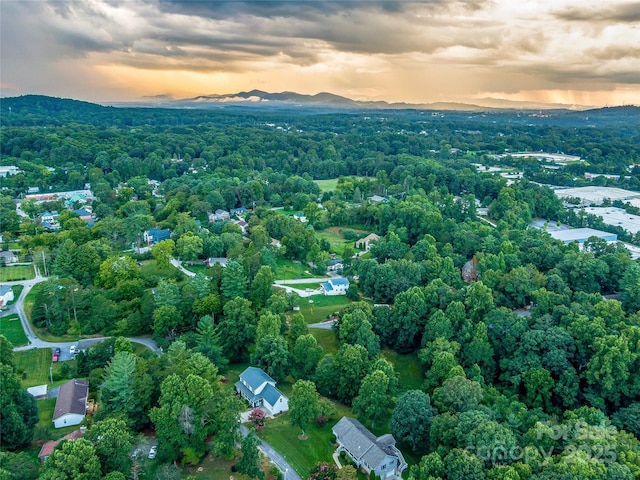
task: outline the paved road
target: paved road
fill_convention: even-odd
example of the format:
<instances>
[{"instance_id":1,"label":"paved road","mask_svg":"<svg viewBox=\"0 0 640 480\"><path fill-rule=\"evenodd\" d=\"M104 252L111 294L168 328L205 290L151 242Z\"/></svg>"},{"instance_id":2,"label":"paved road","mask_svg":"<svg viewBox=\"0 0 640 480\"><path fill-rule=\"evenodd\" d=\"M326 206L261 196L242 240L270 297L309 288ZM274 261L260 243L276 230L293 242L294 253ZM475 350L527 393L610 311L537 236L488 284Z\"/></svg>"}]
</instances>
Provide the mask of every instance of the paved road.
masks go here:
<instances>
[{"instance_id":1,"label":"paved road","mask_svg":"<svg viewBox=\"0 0 640 480\"><path fill-rule=\"evenodd\" d=\"M285 475L284 480L302 480L300 476L284 458L281 454L276 451L267 443L259 438L261 444L260 449L267 457L271 459ZM249 430L245 425L240 425L240 432L243 437L249 434Z\"/></svg>"},{"instance_id":2,"label":"paved road","mask_svg":"<svg viewBox=\"0 0 640 480\"><path fill-rule=\"evenodd\" d=\"M172 265L178 269L187 276L189 277L193 277L197 274L195 273L190 271L183 267L180 261L172 257L171 257L170 261L171 265Z\"/></svg>"},{"instance_id":3,"label":"paved road","mask_svg":"<svg viewBox=\"0 0 640 480\"><path fill-rule=\"evenodd\" d=\"M33 331L27 319L24 309L24 300L26 296L36 284L47 280L47 277L42 277L36 267L36 276L33 280L28 280L8 282L3 282L3 284L12 286L19 285L23 285L24 287L18 299L10 306L0 314L0 316L4 316L16 313L19 317L29 343L28 345L14 348L14 351L21 351L39 348L60 348L63 355L68 354L69 350L72 345L77 345L77 341L71 342L50 342L40 339ZM158 347L153 339L144 337L131 337L127 339L145 346L154 352L158 352ZM105 339L109 337L99 337Z\"/></svg>"}]
</instances>

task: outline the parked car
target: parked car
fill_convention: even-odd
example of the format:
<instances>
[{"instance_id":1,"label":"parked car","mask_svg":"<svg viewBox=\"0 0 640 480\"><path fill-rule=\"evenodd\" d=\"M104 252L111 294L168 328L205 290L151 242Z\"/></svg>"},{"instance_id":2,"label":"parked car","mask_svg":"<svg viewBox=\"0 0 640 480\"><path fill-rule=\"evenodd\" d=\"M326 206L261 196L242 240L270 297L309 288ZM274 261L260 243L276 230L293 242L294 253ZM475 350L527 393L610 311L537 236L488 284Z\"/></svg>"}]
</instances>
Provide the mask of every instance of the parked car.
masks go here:
<instances>
[{"instance_id":1,"label":"parked car","mask_svg":"<svg viewBox=\"0 0 640 480\"><path fill-rule=\"evenodd\" d=\"M149 459L153 459L156 457L157 453L157 446L153 445L150 449L148 456Z\"/></svg>"},{"instance_id":2,"label":"parked car","mask_svg":"<svg viewBox=\"0 0 640 480\"><path fill-rule=\"evenodd\" d=\"M59 353L54 353L52 359L52 363L55 363L59 361Z\"/></svg>"},{"instance_id":3,"label":"parked car","mask_svg":"<svg viewBox=\"0 0 640 480\"><path fill-rule=\"evenodd\" d=\"M61 353L61 349L58 347L57 346L54 350L54 353L60 355Z\"/></svg>"},{"instance_id":4,"label":"parked car","mask_svg":"<svg viewBox=\"0 0 640 480\"><path fill-rule=\"evenodd\" d=\"M70 348L70 354L74 355L75 354L77 353L77 347L74 345L73 344Z\"/></svg>"}]
</instances>

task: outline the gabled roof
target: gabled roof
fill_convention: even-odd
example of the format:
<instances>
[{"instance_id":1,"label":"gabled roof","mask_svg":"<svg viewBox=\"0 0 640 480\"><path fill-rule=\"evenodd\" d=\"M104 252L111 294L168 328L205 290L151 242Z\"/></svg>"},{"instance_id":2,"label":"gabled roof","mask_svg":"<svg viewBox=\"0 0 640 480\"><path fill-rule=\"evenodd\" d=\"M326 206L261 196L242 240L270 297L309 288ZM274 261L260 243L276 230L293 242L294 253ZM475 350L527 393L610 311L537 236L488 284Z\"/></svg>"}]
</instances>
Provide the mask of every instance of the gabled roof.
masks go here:
<instances>
[{"instance_id":1,"label":"gabled roof","mask_svg":"<svg viewBox=\"0 0 640 480\"><path fill-rule=\"evenodd\" d=\"M88 381L73 379L68 382L60 386L59 393L56 403L53 418L55 420L67 414L86 414L86 403L88 395L89 385Z\"/></svg>"},{"instance_id":2,"label":"gabled roof","mask_svg":"<svg viewBox=\"0 0 640 480\"><path fill-rule=\"evenodd\" d=\"M69 440L73 441L83 437L83 433L84 433L82 429L78 429L68 434L61 439L53 441L49 441L44 444L41 449L39 455L40 460L43 461L49 456L58 444L65 440Z\"/></svg>"},{"instance_id":3,"label":"gabled roof","mask_svg":"<svg viewBox=\"0 0 640 480\"><path fill-rule=\"evenodd\" d=\"M357 462L363 462L372 468L377 467L384 459L388 455L397 457L397 451L395 447L395 440L392 435L386 434L377 438L365 427L358 420L344 416L332 429L338 441L344 446Z\"/></svg>"},{"instance_id":4,"label":"gabled roof","mask_svg":"<svg viewBox=\"0 0 640 480\"><path fill-rule=\"evenodd\" d=\"M269 376L266 372L256 367L249 367L240 374L240 379L245 382L255 390L261 386L264 382L275 384L275 380Z\"/></svg>"},{"instance_id":5,"label":"gabled roof","mask_svg":"<svg viewBox=\"0 0 640 480\"><path fill-rule=\"evenodd\" d=\"M346 278L333 278L329 280L329 283L333 286L349 285L349 280Z\"/></svg>"},{"instance_id":6,"label":"gabled roof","mask_svg":"<svg viewBox=\"0 0 640 480\"><path fill-rule=\"evenodd\" d=\"M12 287L8 285L0 285L0 296L3 296L11 291L12 291Z\"/></svg>"},{"instance_id":7,"label":"gabled roof","mask_svg":"<svg viewBox=\"0 0 640 480\"><path fill-rule=\"evenodd\" d=\"M283 394L275 387L270 384L266 384L268 385L262 390L261 395L270 405L274 405Z\"/></svg>"}]
</instances>

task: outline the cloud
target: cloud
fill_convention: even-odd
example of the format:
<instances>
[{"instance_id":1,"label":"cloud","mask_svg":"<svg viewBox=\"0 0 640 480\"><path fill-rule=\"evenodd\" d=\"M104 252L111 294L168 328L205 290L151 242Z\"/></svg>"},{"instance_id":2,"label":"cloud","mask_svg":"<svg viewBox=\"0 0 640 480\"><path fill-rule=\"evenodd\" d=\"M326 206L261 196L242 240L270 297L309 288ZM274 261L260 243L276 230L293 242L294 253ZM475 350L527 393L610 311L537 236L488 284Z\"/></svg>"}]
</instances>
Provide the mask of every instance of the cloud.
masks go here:
<instances>
[{"instance_id":1,"label":"cloud","mask_svg":"<svg viewBox=\"0 0 640 480\"><path fill-rule=\"evenodd\" d=\"M43 2L0 2L2 83L33 91L61 90L111 88L122 93L128 84L118 81L115 71L143 84L129 89L152 95L166 91L142 91L155 83L143 80L164 72L162 88L170 88L171 78L181 78L181 84L173 86L175 92L210 84L227 92L254 86L277 91L319 85L321 90L342 89L336 93L375 91L397 100L426 101L428 95L471 95L484 91L531 91L537 89L564 89L607 90L626 85L639 91L638 59L640 4L612 0L607 3L572 0L540 0L532 2L469 0L393 1L370 0L234 1L109 0L59 1Z\"/></svg>"},{"instance_id":2,"label":"cloud","mask_svg":"<svg viewBox=\"0 0 640 480\"><path fill-rule=\"evenodd\" d=\"M605 22L606 23L613 22L636 23L640 22L640 3L634 2L630 3L600 2L595 5L579 4L565 8L556 12L555 15L558 19L569 21L595 23Z\"/></svg>"}]
</instances>

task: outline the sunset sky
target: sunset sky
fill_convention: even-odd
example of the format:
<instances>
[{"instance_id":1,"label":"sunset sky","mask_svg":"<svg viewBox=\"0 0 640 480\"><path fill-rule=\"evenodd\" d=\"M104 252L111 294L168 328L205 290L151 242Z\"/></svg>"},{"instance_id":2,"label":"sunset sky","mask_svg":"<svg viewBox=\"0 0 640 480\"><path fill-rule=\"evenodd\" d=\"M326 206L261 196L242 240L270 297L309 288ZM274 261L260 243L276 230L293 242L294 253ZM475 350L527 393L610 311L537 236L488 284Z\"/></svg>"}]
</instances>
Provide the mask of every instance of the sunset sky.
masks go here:
<instances>
[{"instance_id":1,"label":"sunset sky","mask_svg":"<svg viewBox=\"0 0 640 480\"><path fill-rule=\"evenodd\" d=\"M363 0L349 1L270 1L84 0L72 1L6 0L0 1L0 82L3 96L34 93L102 102L134 100L144 96L167 95L182 98L205 94L221 94L257 89L273 92L288 90L311 94L326 91L358 99L413 102L466 101L488 97L505 99L587 105L640 104L640 2L613 0L432 0L415 2Z\"/></svg>"}]
</instances>

